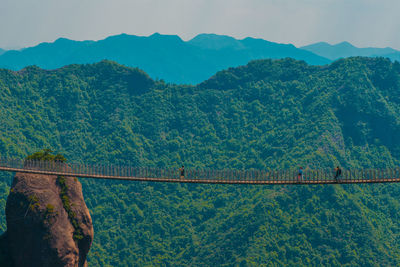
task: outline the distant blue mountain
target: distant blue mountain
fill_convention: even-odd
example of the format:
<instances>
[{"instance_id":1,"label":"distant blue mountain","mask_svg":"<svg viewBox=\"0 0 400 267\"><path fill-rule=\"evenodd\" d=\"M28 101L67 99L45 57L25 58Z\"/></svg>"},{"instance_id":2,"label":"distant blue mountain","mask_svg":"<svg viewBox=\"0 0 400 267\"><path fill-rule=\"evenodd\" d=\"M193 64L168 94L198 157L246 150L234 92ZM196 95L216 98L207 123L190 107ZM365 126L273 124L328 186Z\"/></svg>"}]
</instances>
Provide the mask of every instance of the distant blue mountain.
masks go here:
<instances>
[{"instance_id":1,"label":"distant blue mountain","mask_svg":"<svg viewBox=\"0 0 400 267\"><path fill-rule=\"evenodd\" d=\"M1 55L7 51L5 50L0 48L0 55Z\"/></svg>"},{"instance_id":2,"label":"distant blue mountain","mask_svg":"<svg viewBox=\"0 0 400 267\"><path fill-rule=\"evenodd\" d=\"M400 52L393 52L395 53L386 54L382 56L385 57L389 58L394 61L395 60L400 62Z\"/></svg>"},{"instance_id":3,"label":"distant blue mountain","mask_svg":"<svg viewBox=\"0 0 400 267\"><path fill-rule=\"evenodd\" d=\"M344 42L334 45L324 42L321 42L302 47L300 48L309 51L326 58L333 60L354 56L379 57L385 57L389 58L393 60L400 60L400 51L388 47L386 48L371 48L373 47L365 48L358 48L347 42Z\"/></svg>"},{"instance_id":4,"label":"distant blue mountain","mask_svg":"<svg viewBox=\"0 0 400 267\"><path fill-rule=\"evenodd\" d=\"M14 70L19 70L29 65L36 65L45 69L55 69L69 64L92 63L105 59L112 60L127 66L138 67L142 69L154 78L164 79L168 82L181 83L198 83L208 78L220 70L246 64L251 60L267 58L284 58L288 57L305 61L310 64L317 65L330 64L330 60L289 44L280 44L266 41L261 39L247 38L240 40L231 37L212 34L201 34L189 41L183 41L180 37L173 35L162 35L157 33L147 37L122 34L97 41L75 41L62 38L52 43L42 43L36 46L19 50L8 51L0 56L0 68L6 68Z\"/></svg>"}]
</instances>

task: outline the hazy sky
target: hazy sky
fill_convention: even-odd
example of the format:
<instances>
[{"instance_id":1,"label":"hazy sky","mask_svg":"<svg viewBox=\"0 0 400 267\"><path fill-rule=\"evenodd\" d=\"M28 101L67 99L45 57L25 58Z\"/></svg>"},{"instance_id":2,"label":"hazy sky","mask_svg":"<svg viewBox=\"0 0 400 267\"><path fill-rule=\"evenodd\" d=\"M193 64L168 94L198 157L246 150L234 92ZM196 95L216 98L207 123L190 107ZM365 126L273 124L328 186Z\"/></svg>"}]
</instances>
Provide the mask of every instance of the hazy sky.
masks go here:
<instances>
[{"instance_id":1,"label":"hazy sky","mask_svg":"<svg viewBox=\"0 0 400 267\"><path fill-rule=\"evenodd\" d=\"M239 38L250 36L282 43L292 43L299 46L321 41L332 43L348 41L359 47L371 46L400 48L400 21L399 16L400 0L198 0L194 1L188 0L0 0L0 47L6 48L31 46L46 41L53 41L60 37L78 40L96 40L122 33L138 35L149 35L155 32L166 34L176 34L187 40L200 33L213 33L230 35Z\"/></svg>"}]
</instances>

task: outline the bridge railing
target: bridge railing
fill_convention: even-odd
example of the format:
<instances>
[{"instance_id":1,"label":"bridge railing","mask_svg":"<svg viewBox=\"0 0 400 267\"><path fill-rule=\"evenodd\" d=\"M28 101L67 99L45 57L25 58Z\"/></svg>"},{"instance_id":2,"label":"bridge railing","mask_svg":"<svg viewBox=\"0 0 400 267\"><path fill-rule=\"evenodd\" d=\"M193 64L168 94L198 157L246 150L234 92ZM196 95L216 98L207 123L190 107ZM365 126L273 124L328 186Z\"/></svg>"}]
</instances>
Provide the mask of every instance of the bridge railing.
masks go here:
<instances>
[{"instance_id":1,"label":"bridge railing","mask_svg":"<svg viewBox=\"0 0 400 267\"><path fill-rule=\"evenodd\" d=\"M303 171L303 179L299 179L297 170L292 169L282 170L224 170L202 169L186 169L184 177L180 177L180 172L178 168L160 168L129 166L121 166L109 164L96 164L92 165L77 163L68 163L38 160L26 160L7 158L9 159L0 158L0 167L11 169L15 171L38 171L45 174L59 174L71 175L81 177L103 177L114 178L123 177L160 179L164 181L181 179L193 181L221 181L253 183L265 182L272 183L289 183L304 182L315 183L323 181L334 181L335 171L326 169L314 170L307 169ZM400 168L393 168L391 169L375 169L353 170L343 170L339 180L344 181L357 181L361 182L366 181L384 181L396 178L400 178Z\"/></svg>"}]
</instances>

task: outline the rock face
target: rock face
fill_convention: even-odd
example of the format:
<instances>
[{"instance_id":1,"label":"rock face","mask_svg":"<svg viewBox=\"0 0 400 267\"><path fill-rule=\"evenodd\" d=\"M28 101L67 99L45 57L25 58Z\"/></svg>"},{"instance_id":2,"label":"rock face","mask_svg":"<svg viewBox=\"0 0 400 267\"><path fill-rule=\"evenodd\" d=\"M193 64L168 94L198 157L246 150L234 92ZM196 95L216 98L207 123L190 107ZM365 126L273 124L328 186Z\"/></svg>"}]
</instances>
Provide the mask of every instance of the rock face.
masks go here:
<instances>
[{"instance_id":1,"label":"rock face","mask_svg":"<svg viewBox=\"0 0 400 267\"><path fill-rule=\"evenodd\" d=\"M20 173L16 173L6 204L6 210L8 249L14 266L87 266L86 257L92 243L94 232L91 217L84 201L80 182L75 177L66 177Z\"/></svg>"}]
</instances>

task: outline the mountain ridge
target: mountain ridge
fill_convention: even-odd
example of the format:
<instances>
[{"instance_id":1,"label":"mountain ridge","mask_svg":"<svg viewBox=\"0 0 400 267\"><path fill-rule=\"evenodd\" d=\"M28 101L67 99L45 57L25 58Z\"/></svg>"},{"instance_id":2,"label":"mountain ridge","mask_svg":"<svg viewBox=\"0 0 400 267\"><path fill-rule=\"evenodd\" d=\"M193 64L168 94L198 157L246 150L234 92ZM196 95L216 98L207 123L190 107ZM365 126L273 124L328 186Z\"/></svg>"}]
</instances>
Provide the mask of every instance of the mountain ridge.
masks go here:
<instances>
[{"instance_id":1,"label":"mountain ridge","mask_svg":"<svg viewBox=\"0 0 400 267\"><path fill-rule=\"evenodd\" d=\"M279 58L292 57L300 60L304 60L311 64L321 65L331 63L328 59L318 56L308 51L299 49L291 45L279 44L252 38L247 38L240 40L231 37L206 34L200 35L188 41L183 41L178 35L164 35L155 33L147 37L123 34L108 37L98 41L75 41L64 38L60 38L52 43L42 43L36 46L19 50L8 51L0 56L0 67L17 70L29 65L36 65L45 69L54 69L71 64L90 64L106 59L111 60L130 67L139 67L148 73L153 78L166 80L167 82L195 84L201 82L220 70L231 67L247 64L250 60L266 58ZM228 40L224 46L219 43L221 39Z\"/></svg>"},{"instance_id":2,"label":"mountain ridge","mask_svg":"<svg viewBox=\"0 0 400 267\"><path fill-rule=\"evenodd\" d=\"M197 84L207 79L217 71L246 64L251 60L270 58L274 59L290 57L295 59L302 60L314 65L324 65L341 58L356 56L379 57L386 57L392 60L400 61L400 51L389 47L383 48L368 47L364 48L359 48L346 41L332 45L326 42L320 42L296 48L293 44L280 44L257 38L249 37L239 39L226 35L219 35L211 33L200 34L187 41L182 40L179 36L156 33L148 36L137 36L123 33L118 35L110 36L98 41L89 40L77 41L65 38L59 38L53 42L45 42L38 45L17 50L0 50L0 67L17 70L30 65L36 65L45 69L54 69L71 64L88 64L98 62L104 59L115 61L127 66L138 67L144 70L153 78L166 80L167 82ZM156 61L163 62L161 67Z\"/></svg>"},{"instance_id":3,"label":"mountain ridge","mask_svg":"<svg viewBox=\"0 0 400 267\"><path fill-rule=\"evenodd\" d=\"M339 165L344 169L396 167L400 162L400 63L381 58L354 57L336 61L326 66L311 66L302 61L288 59L251 61L246 65L221 71L196 86L171 84L152 79L140 69L127 67L107 60L92 64L71 65L50 71L30 66L19 72L0 69L0 153L5 156L21 158L44 147L61 152L71 161L98 164L112 164L168 168L176 173L183 163L188 171L193 168L230 169L262 169L268 171L304 167L305 174L312 169L331 169ZM400 236L400 187L396 184L304 186L249 186L147 183L82 179L83 194L93 221L95 235L87 263L94 266L189 266L258 266L263 265L288 266L397 266L400 262L400 250L398 243ZM0 191L4 198L10 190L11 176L0 172ZM5 201L1 198L0 207L4 209ZM5 226L3 213L0 228Z\"/></svg>"},{"instance_id":4,"label":"mountain ridge","mask_svg":"<svg viewBox=\"0 0 400 267\"><path fill-rule=\"evenodd\" d=\"M300 47L301 48L327 58L331 60L336 60L342 58L350 57L355 56L378 57L386 57L392 60L397 60L400 56L400 51L394 49L389 47L383 48L368 47L364 48L360 48L355 46L348 42L344 41L333 45L326 42L320 42Z\"/></svg>"}]
</instances>

